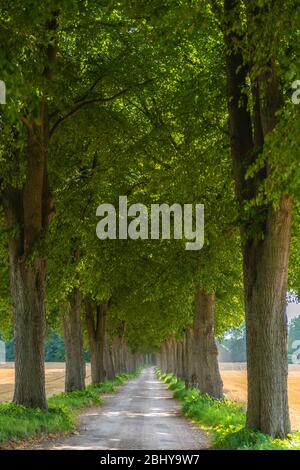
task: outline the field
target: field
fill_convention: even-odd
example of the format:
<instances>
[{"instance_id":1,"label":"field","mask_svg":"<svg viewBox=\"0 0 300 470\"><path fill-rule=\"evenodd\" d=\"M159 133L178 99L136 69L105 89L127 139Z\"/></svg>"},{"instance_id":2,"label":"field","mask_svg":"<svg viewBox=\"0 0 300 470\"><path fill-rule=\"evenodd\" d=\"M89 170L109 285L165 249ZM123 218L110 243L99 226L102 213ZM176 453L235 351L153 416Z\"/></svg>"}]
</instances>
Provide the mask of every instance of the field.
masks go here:
<instances>
[{"instance_id":1,"label":"field","mask_svg":"<svg viewBox=\"0 0 300 470\"><path fill-rule=\"evenodd\" d=\"M247 394L247 377L244 363L221 363L221 372L224 385L225 394L232 400L242 402L246 402ZM300 430L300 365L289 365L289 390L290 410L292 426L293 430ZM64 390L64 363L46 363L46 388L48 397L49 396ZM12 400L14 377L14 371L12 362L4 365L0 365L0 401ZM87 377L86 382L90 384L90 365L87 365Z\"/></svg>"},{"instance_id":2,"label":"field","mask_svg":"<svg viewBox=\"0 0 300 470\"><path fill-rule=\"evenodd\" d=\"M64 390L64 383L65 367L64 363L46 363L46 391L48 397L52 395L60 392ZM9 363L5 364L0 364L0 402L11 400L13 395L14 373L14 367L13 363ZM90 377L90 365L88 364L86 368L86 383L89 384L91 380Z\"/></svg>"},{"instance_id":3,"label":"field","mask_svg":"<svg viewBox=\"0 0 300 470\"><path fill-rule=\"evenodd\" d=\"M223 363L221 366L221 373L223 381L225 393L230 399L235 401L246 402L247 396L247 376L244 363ZM300 430L300 365L289 365L289 378L288 382L289 390L289 396L290 412L292 428L295 430Z\"/></svg>"}]
</instances>

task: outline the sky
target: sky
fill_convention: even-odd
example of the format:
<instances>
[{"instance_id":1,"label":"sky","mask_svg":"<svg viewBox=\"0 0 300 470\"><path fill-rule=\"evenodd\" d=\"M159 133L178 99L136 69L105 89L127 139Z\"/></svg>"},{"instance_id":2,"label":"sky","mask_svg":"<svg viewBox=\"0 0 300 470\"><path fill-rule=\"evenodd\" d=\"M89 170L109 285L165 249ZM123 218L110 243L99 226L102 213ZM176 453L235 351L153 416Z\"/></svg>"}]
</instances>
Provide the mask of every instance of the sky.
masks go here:
<instances>
[{"instance_id":1,"label":"sky","mask_svg":"<svg viewBox=\"0 0 300 470\"><path fill-rule=\"evenodd\" d=\"M300 315L300 304L293 303L289 303L287 307L287 311L288 319L291 320L296 317Z\"/></svg>"}]
</instances>

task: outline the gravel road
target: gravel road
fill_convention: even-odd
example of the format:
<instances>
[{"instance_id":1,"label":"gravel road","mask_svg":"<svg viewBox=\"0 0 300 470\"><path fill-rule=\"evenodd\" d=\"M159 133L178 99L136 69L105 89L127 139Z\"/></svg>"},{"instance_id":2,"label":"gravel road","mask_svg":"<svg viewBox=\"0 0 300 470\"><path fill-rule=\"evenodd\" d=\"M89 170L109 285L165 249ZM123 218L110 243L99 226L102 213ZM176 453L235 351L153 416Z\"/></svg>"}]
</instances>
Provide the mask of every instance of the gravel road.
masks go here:
<instances>
[{"instance_id":1,"label":"gravel road","mask_svg":"<svg viewBox=\"0 0 300 470\"><path fill-rule=\"evenodd\" d=\"M80 417L80 426L78 432L62 439L53 441L42 442L33 448L37 449L70 450L85 450L89 449L108 450L167 450L208 449L209 441L205 432L197 428L181 415L179 403L175 400L165 384L157 380L153 368L144 369L137 379L132 380L121 386L117 392L106 396L104 406L87 409Z\"/></svg>"}]
</instances>

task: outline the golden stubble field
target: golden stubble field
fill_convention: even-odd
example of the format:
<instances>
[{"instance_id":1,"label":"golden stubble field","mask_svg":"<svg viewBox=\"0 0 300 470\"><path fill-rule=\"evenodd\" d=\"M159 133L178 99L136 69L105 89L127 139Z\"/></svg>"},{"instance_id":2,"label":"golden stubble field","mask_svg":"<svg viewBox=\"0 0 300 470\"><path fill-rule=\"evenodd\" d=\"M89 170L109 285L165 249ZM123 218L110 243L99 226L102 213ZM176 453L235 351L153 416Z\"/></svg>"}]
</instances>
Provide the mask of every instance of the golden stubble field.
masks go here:
<instances>
[{"instance_id":1,"label":"golden stubble field","mask_svg":"<svg viewBox=\"0 0 300 470\"><path fill-rule=\"evenodd\" d=\"M225 394L232 400L245 403L247 398L247 376L245 368L245 364L239 363L220 363L221 373L224 385ZM290 410L292 426L293 430L300 430L300 365L289 365L289 392ZM64 363L46 363L46 386L47 396L63 391L64 387ZM14 379L14 369L12 363L0 365L0 401L7 401L12 399ZM90 366L88 363L87 368L87 378L86 382L90 384Z\"/></svg>"},{"instance_id":2,"label":"golden stubble field","mask_svg":"<svg viewBox=\"0 0 300 470\"><path fill-rule=\"evenodd\" d=\"M48 397L54 394L64 391L64 390L65 363L45 363L46 377L46 391ZM6 364L0 364L0 402L7 401L11 400L13 395L14 377L14 363L8 363ZM90 379L90 366L91 365L87 364L86 369L86 383L89 384L91 380Z\"/></svg>"},{"instance_id":3,"label":"golden stubble field","mask_svg":"<svg viewBox=\"0 0 300 470\"><path fill-rule=\"evenodd\" d=\"M232 400L245 403L247 399L247 376L245 364L241 363L224 363L220 365L222 378L223 380L225 394ZM291 422L293 430L300 430L300 365L289 365L289 376L288 380L289 396L289 401Z\"/></svg>"}]
</instances>

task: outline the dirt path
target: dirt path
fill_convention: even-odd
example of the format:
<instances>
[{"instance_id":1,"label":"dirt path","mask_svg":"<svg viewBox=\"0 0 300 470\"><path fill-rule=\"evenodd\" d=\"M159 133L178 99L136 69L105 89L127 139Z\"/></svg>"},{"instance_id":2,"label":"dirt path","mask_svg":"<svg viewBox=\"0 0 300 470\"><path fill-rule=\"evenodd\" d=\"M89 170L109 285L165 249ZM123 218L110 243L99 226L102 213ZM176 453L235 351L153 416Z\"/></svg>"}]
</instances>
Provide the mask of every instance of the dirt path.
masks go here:
<instances>
[{"instance_id":1,"label":"dirt path","mask_svg":"<svg viewBox=\"0 0 300 470\"><path fill-rule=\"evenodd\" d=\"M106 396L104 406L89 408L81 417L81 424L78 433L57 441L36 444L35 449L51 449L55 450L64 449L84 450L89 449L114 450L114 449L129 450L135 449L139 450L156 449L160 450L175 449L207 449L209 444L208 438L204 431L197 429L180 414L180 405L174 399L164 383L158 381L152 368L143 371L139 377L121 386L117 393Z\"/></svg>"}]
</instances>

